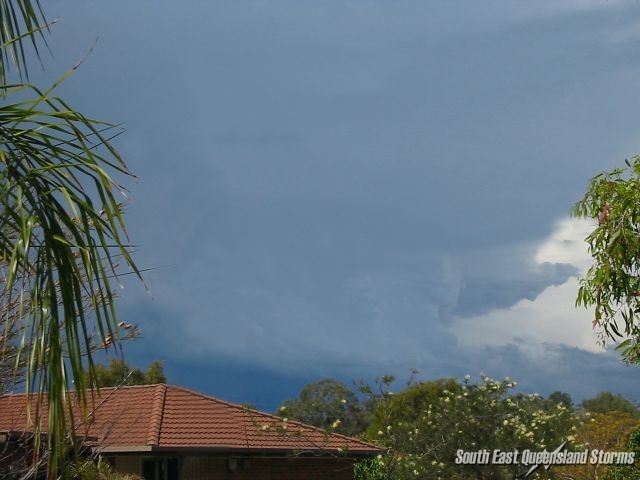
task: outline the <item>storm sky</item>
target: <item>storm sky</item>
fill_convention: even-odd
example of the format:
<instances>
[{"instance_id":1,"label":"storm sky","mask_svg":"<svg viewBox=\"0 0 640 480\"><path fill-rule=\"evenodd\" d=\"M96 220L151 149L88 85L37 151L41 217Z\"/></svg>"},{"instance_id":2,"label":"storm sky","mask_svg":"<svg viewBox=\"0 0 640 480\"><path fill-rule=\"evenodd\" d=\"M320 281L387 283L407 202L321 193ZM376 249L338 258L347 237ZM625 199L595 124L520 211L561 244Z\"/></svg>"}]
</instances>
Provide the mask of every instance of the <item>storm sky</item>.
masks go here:
<instances>
[{"instance_id":1,"label":"storm sky","mask_svg":"<svg viewBox=\"0 0 640 480\"><path fill-rule=\"evenodd\" d=\"M577 277L590 263L583 241L591 225L569 219L568 210L583 195L589 178L640 152L640 4L636 1L470 1L306 0L126 1L46 1L48 17L59 18L49 39L53 57L43 54L44 71L34 74L34 81L46 85L75 64L99 40L76 74L60 87L60 94L87 115L125 124L126 133L115 142L139 180L126 182L132 196L126 214L139 265L153 270L145 275L152 294L130 281L120 297L122 319L140 325L145 335L125 348L131 363L142 366L154 359L163 359L171 382L270 410L309 381L328 376L350 381L391 373L403 377L414 367L423 379L466 375L511 376L527 392L569 391L577 400L607 389L640 399L640 371L623 365L616 353L597 346L589 311L574 309Z\"/></svg>"}]
</instances>

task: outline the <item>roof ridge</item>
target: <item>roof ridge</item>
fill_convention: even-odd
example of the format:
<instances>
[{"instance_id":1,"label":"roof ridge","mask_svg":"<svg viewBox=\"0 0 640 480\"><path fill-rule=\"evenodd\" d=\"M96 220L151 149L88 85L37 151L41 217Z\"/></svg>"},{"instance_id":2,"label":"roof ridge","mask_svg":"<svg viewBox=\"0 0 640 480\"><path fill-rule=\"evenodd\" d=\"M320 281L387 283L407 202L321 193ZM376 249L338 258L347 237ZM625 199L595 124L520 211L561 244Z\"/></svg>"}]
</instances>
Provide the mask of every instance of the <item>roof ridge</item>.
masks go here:
<instances>
[{"instance_id":1,"label":"roof ridge","mask_svg":"<svg viewBox=\"0 0 640 480\"><path fill-rule=\"evenodd\" d=\"M151 412L146 444L155 446L159 445L159 441L162 421L166 396L167 387L163 384L155 384L153 406Z\"/></svg>"},{"instance_id":2,"label":"roof ridge","mask_svg":"<svg viewBox=\"0 0 640 480\"><path fill-rule=\"evenodd\" d=\"M91 388L87 391L93 394L97 393L99 394L105 391L113 391L129 389L154 389L165 384L158 383L156 384L132 385L109 386L93 388ZM33 392L28 394L25 392L7 392L5 393L0 393L0 398L10 398L25 397L34 398L38 396L38 394ZM75 394L76 390L74 389L68 391L71 394ZM48 392L45 392L44 395L46 397Z\"/></svg>"},{"instance_id":3,"label":"roof ridge","mask_svg":"<svg viewBox=\"0 0 640 480\"><path fill-rule=\"evenodd\" d=\"M242 411L243 413L249 410L268 417L274 420L282 420L282 418L276 415L261 411L255 408L231 402L184 387L173 385L167 385L167 387L187 392L201 397L210 400L229 406ZM380 449L381 447L373 443L353 437L335 432L332 432L328 435L340 438L345 440L352 441L364 446ZM310 429L326 435L328 432L321 428L295 420L288 420L286 423Z\"/></svg>"}]
</instances>

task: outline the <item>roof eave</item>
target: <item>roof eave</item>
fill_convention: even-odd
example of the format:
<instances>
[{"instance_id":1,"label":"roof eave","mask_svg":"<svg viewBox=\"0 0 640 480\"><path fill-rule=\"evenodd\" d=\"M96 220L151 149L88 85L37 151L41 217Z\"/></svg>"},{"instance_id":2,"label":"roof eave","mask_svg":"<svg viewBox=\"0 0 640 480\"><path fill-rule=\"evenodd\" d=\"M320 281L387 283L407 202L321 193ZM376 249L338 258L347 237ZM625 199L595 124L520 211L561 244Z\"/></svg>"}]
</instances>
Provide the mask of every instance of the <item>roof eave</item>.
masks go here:
<instances>
[{"instance_id":1,"label":"roof eave","mask_svg":"<svg viewBox=\"0 0 640 480\"><path fill-rule=\"evenodd\" d=\"M338 458L342 458L369 457L381 453L383 449L373 450L366 450L351 451L353 450L338 451L333 449L321 450L315 450L272 448L223 447L207 446L165 446L144 445L140 446L116 446L97 448L96 452L107 454L152 453L208 453L231 454L240 454L254 456L265 456L272 455L281 456L292 455L300 457L320 457L334 456Z\"/></svg>"}]
</instances>

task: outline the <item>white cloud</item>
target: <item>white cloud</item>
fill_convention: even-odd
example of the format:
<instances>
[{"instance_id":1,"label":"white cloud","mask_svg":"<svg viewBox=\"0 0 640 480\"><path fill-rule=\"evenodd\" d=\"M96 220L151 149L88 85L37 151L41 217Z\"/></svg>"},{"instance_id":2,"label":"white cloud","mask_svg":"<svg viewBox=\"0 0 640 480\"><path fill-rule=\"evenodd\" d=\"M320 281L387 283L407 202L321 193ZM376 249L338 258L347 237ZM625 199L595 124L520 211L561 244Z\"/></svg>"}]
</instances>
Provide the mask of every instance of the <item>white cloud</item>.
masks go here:
<instances>
[{"instance_id":1,"label":"white cloud","mask_svg":"<svg viewBox=\"0 0 640 480\"><path fill-rule=\"evenodd\" d=\"M538 248L535 255L535 260L539 265L546 262L553 263L567 263L572 265L578 269L582 274L587 269L591 262L591 258L588 253L585 239L594 227L590 222L574 219L576 218L568 218L557 223L552 233Z\"/></svg>"},{"instance_id":2,"label":"white cloud","mask_svg":"<svg viewBox=\"0 0 640 480\"><path fill-rule=\"evenodd\" d=\"M522 341L531 347L527 349L530 356L542 355L544 344L563 344L593 352L600 352L604 350L597 344L597 337L592 329L590 319L591 315L587 310L575 308L575 298L578 286L577 278L573 277L561 285L548 287L533 300L524 299L509 308L494 310L485 314L464 318L456 318L451 328L463 347L499 346ZM589 257L584 239L591 228L588 223L574 219L567 219L559 222L551 234L537 249L532 261L539 265L546 263L568 263L574 266L582 273L589 264Z\"/></svg>"}]
</instances>

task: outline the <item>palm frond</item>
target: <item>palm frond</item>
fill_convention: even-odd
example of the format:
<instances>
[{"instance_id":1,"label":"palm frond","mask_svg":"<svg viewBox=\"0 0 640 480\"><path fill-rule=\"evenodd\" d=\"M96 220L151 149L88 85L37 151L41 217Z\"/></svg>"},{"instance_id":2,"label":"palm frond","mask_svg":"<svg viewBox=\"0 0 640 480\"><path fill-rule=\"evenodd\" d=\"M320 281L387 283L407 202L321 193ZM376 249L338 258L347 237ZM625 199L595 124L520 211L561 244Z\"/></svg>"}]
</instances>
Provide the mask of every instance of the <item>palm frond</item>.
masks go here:
<instances>
[{"instance_id":1,"label":"palm frond","mask_svg":"<svg viewBox=\"0 0 640 480\"><path fill-rule=\"evenodd\" d=\"M15 68L20 77L28 77L28 61L27 48L29 44L37 58L40 59L40 45L48 48L45 33L50 28L39 0L0 0L0 43L3 47L0 56L0 84L5 85L8 71L11 67Z\"/></svg>"},{"instance_id":2,"label":"palm frond","mask_svg":"<svg viewBox=\"0 0 640 480\"><path fill-rule=\"evenodd\" d=\"M16 357L25 360L28 391L47 392L48 412L47 426L51 473L58 469L60 460L68 448L65 431L74 425L69 413L69 390L73 385L81 402L87 402L86 392L92 381L89 313L95 313L95 325L102 339L112 339L104 345L116 344L118 337L117 318L113 300L118 262L122 262L140 277L140 273L132 259L118 195L123 189L112 178L111 174L130 175L123 161L108 141L104 129L112 126L83 116L53 94L53 88L43 92L30 84L5 89L0 98L8 103L0 104L0 256L3 260L6 291L13 292L17 279L30 278L28 285L19 287L28 289L29 299L28 325ZM17 94L31 98L15 103L6 101ZM89 363L89 376L84 374L84 361Z\"/></svg>"}]
</instances>

